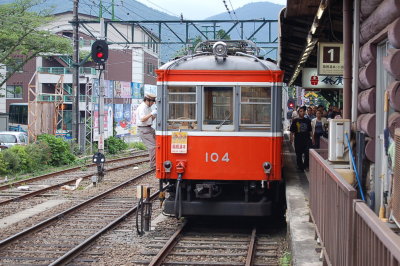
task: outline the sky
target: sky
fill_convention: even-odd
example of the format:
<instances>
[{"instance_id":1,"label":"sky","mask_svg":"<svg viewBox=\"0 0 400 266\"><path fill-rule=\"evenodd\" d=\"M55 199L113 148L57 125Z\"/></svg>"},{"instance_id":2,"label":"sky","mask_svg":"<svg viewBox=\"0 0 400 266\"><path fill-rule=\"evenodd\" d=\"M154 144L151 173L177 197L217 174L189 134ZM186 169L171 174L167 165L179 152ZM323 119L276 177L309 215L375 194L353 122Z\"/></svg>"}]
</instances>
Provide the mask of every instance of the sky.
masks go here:
<instances>
[{"instance_id":1,"label":"sky","mask_svg":"<svg viewBox=\"0 0 400 266\"><path fill-rule=\"evenodd\" d=\"M222 13L227 11L223 0L136 0L150 7L161 11L174 16L179 16L183 14L184 19L204 19L211 16ZM235 10L249 3L256 2L269 2L277 4L286 5L286 0L225 0L225 2L228 6L232 12L232 5Z\"/></svg>"}]
</instances>

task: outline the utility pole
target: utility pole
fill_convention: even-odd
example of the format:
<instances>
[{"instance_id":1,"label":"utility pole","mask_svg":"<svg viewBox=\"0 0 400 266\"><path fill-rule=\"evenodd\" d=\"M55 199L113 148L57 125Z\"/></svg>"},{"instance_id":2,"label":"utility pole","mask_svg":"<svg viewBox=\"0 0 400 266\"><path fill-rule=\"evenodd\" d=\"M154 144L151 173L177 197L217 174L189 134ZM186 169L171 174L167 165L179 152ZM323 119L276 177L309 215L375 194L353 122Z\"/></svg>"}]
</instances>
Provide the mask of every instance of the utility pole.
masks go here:
<instances>
[{"instance_id":1,"label":"utility pole","mask_svg":"<svg viewBox=\"0 0 400 266\"><path fill-rule=\"evenodd\" d=\"M213 33L213 39L216 39L216 28L217 28L221 27L218 25L217 26L215 22L213 25L208 25L202 26L202 27L206 29L202 31L207 37L208 39L208 33ZM208 30L208 28L213 28L213 30Z\"/></svg>"},{"instance_id":2,"label":"utility pole","mask_svg":"<svg viewBox=\"0 0 400 266\"><path fill-rule=\"evenodd\" d=\"M79 28L78 17L78 8L79 0L74 0L73 13L73 19L74 23L73 32L73 51L74 49L73 58L73 92L75 95L72 108L72 135L78 144L80 144L79 123L80 123L79 100L80 96L79 75L79 37L78 32Z\"/></svg>"}]
</instances>

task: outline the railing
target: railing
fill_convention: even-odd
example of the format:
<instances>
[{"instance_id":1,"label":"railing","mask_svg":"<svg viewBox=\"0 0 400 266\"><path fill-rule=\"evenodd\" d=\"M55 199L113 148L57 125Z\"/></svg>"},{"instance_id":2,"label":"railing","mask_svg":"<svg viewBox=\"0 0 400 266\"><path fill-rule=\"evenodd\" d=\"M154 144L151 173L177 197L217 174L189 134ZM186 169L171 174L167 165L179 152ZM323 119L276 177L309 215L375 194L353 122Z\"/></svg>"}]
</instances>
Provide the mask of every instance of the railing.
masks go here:
<instances>
[{"instance_id":1,"label":"railing","mask_svg":"<svg viewBox=\"0 0 400 266\"><path fill-rule=\"evenodd\" d=\"M354 258L352 265L358 265L362 266L367 265L387 265L389 266L400 265L400 237L398 236L384 224L379 219L373 211L362 201L354 201L354 222L353 226L354 230Z\"/></svg>"},{"instance_id":2,"label":"railing","mask_svg":"<svg viewBox=\"0 0 400 266\"><path fill-rule=\"evenodd\" d=\"M38 70L38 72L43 73L55 74L59 75L66 74L72 74L72 68L56 67L39 67ZM81 67L80 70L80 74L96 75L96 70L95 68L85 67Z\"/></svg>"},{"instance_id":3,"label":"railing","mask_svg":"<svg viewBox=\"0 0 400 266\"><path fill-rule=\"evenodd\" d=\"M326 163L317 150L310 150L310 177L309 192L311 216L316 225L318 237L320 238L323 248L325 258L330 265L351 265L352 253L353 246L352 243L352 207L353 201L357 196L356 190L351 186Z\"/></svg>"},{"instance_id":4,"label":"railing","mask_svg":"<svg viewBox=\"0 0 400 266\"><path fill-rule=\"evenodd\" d=\"M400 265L400 237L391 231L364 202L356 199L357 193L355 189L351 186L329 166L325 159L327 156L327 150L310 150L310 174L309 195L311 214L312 219L316 226L317 234L322 244L325 261L331 265L344 265L348 266L357 265L361 266L368 265Z\"/></svg>"},{"instance_id":5,"label":"railing","mask_svg":"<svg viewBox=\"0 0 400 266\"><path fill-rule=\"evenodd\" d=\"M65 95L63 96L55 94L50 94L42 93L37 95L37 100L41 102L54 102L58 101L67 102L71 103L73 100L73 96L71 95ZM63 97L63 99L60 98Z\"/></svg>"},{"instance_id":6,"label":"railing","mask_svg":"<svg viewBox=\"0 0 400 266\"><path fill-rule=\"evenodd\" d=\"M320 139L320 149L328 149L328 138L322 137Z\"/></svg>"}]
</instances>

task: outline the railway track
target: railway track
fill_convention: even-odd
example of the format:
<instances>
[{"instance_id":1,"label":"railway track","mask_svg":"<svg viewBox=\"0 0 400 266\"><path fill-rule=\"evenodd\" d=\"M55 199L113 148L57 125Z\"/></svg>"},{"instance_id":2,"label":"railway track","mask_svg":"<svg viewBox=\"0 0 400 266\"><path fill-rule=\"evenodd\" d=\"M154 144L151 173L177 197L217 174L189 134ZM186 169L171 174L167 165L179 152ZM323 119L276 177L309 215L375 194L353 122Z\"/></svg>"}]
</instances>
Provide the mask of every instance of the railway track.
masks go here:
<instances>
[{"instance_id":1,"label":"railway track","mask_svg":"<svg viewBox=\"0 0 400 266\"><path fill-rule=\"evenodd\" d=\"M63 264L68 262L99 237L111 228L121 222L136 211L135 202L133 196L136 192L133 183L139 179L154 172L150 170L135 177L104 192L99 195L94 197L27 229L5 239L0 242L0 265L19 264L39 264L54 265ZM153 199L158 193L158 192L152 194Z\"/></svg>"},{"instance_id":2,"label":"railway track","mask_svg":"<svg viewBox=\"0 0 400 266\"><path fill-rule=\"evenodd\" d=\"M159 265L244 265L248 266L253 265L279 265L279 240L265 233L257 232L256 227L246 230L240 229L239 232L232 233L232 231L224 232L224 229L214 229L207 227L192 228L190 224L185 221L179 229L169 239L163 238L155 238L148 247L154 249L143 254L147 256L153 256L151 261L133 261L134 264L150 265L154 266Z\"/></svg>"},{"instance_id":3,"label":"railway track","mask_svg":"<svg viewBox=\"0 0 400 266\"><path fill-rule=\"evenodd\" d=\"M97 173L96 164L87 164L89 165L76 167L40 176L0 186L0 206L27 198L39 195L54 189L59 189L61 186L75 184L78 179L87 179ZM113 171L136 164L148 161L148 160L137 161L142 157L146 157L148 153L140 152L130 157L116 159L106 162L106 166L108 167L107 171ZM135 162L126 163L126 161L131 161L135 159ZM88 167L84 172L80 169Z\"/></svg>"}]
</instances>

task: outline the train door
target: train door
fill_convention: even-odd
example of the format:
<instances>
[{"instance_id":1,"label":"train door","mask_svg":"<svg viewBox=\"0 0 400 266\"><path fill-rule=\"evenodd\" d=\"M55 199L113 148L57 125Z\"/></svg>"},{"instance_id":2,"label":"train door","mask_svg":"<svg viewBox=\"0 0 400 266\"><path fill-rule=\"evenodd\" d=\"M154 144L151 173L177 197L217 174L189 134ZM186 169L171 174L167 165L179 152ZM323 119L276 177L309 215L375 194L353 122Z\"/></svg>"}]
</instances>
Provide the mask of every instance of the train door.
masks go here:
<instances>
[{"instance_id":1,"label":"train door","mask_svg":"<svg viewBox=\"0 0 400 266\"><path fill-rule=\"evenodd\" d=\"M234 131L234 125L233 121L234 115L234 87L213 87L204 87L203 94L203 114L202 129L205 130L230 131Z\"/></svg>"}]
</instances>

